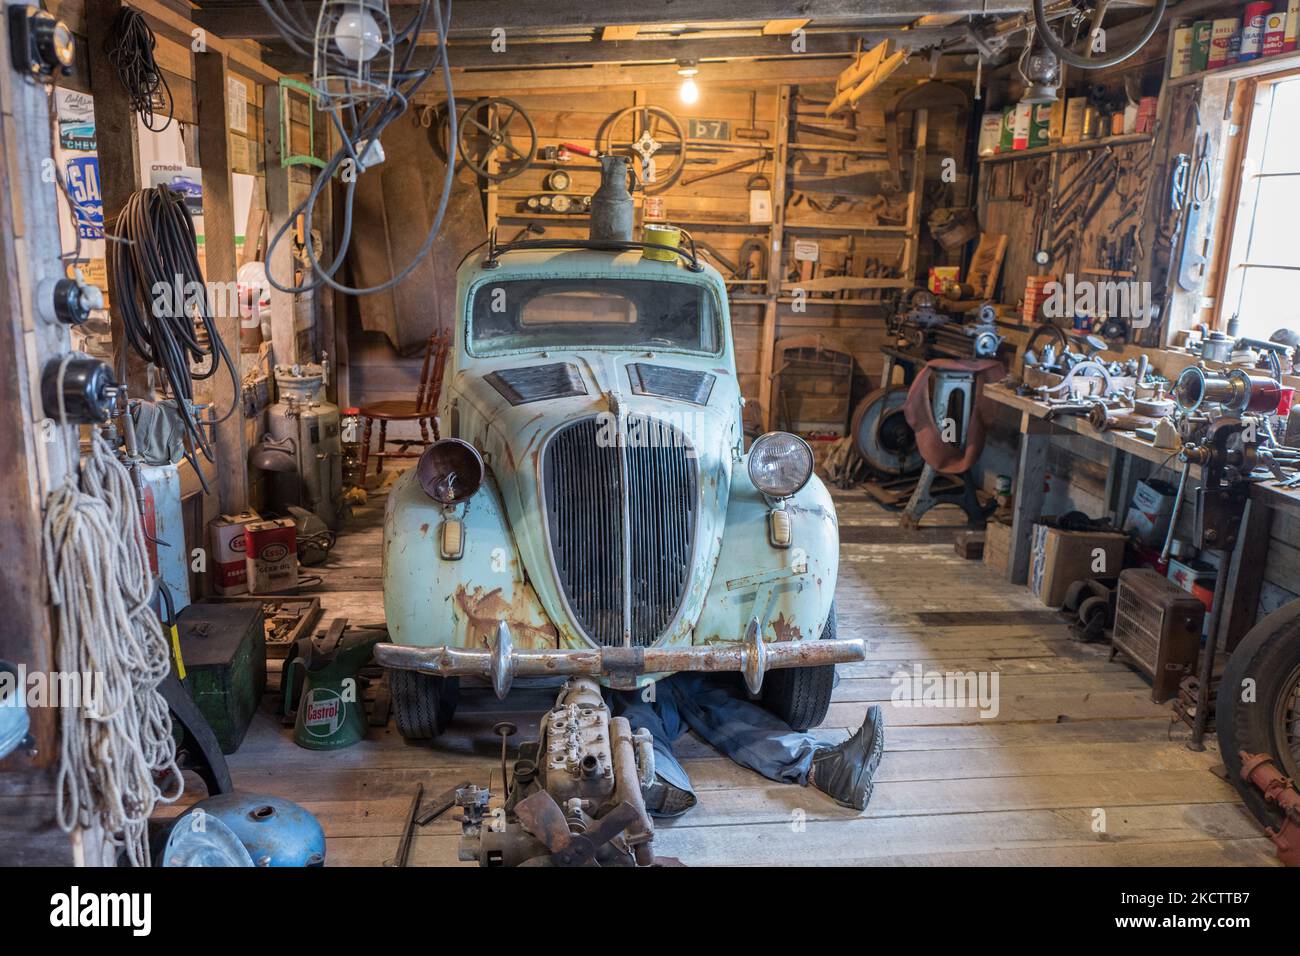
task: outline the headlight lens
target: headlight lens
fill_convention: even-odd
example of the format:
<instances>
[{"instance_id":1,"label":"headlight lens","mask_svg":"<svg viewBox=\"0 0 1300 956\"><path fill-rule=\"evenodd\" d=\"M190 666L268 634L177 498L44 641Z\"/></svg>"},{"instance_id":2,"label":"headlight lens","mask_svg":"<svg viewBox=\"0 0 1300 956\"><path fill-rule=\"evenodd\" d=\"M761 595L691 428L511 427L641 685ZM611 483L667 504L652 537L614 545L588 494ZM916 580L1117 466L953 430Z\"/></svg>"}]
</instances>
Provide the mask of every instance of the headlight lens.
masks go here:
<instances>
[{"instance_id":1,"label":"headlight lens","mask_svg":"<svg viewBox=\"0 0 1300 956\"><path fill-rule=\"evenodd\" d=\"M417 479L427 495L444 506L450 506L466 500L476 492L483 482L485 471L483 461L477 450L467 443L456 438L443 438L427 447L420 459L416 469Z\"/></svg>"},{"instance_id":2,"label":"headlight lens","mask_svg":"<svg viewBox=\"0 0 1300 956\"><path fill-rule=\"evenodd\" d=\"M785 498L797 493L808 482L813 470L813 453L808 443L798 436L783 432L772 432L760 436L749 449L748 470L751 481L763 493L775 498Z\"/></svg>"}]
</instances>

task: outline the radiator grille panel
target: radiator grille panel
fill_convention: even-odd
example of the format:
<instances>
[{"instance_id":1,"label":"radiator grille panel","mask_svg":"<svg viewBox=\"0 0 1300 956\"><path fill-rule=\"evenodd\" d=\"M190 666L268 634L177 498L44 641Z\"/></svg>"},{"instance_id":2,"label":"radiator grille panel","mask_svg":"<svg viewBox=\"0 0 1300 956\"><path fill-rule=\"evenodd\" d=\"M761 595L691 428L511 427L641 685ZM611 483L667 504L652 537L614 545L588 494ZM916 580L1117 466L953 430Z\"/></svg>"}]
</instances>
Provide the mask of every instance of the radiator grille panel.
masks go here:
<instances>
[{"instance_id":1,"label":"radiator grille panel","mask_svg":"<svg viewBox=\"0 0 1300 956\"><path fill-rule=\"evenodd\" d=\"M544 485L551 549L559 580L576 623L591 641L600 646L622 645L626 626L633 646L651 646L670 625L680 605L688 577L697 515L698 483L696 461L681 434L658 422L630 420L628 431L661 439L650 447L619 448L607 442L612 428L594 417L571 424L551 438L544 460ZM628 554L623 553L626 534Z\"/></svg>"}]
</instances>

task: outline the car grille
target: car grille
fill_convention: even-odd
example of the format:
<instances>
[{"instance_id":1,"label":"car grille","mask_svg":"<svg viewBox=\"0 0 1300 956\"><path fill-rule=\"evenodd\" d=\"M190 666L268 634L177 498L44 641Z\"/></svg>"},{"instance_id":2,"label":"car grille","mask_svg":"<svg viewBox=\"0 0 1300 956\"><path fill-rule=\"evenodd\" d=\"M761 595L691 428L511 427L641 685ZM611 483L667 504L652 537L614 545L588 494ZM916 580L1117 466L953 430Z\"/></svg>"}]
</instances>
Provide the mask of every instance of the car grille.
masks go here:
<instances>
[{"instance_id":1,"label":"car grille","mask_svg":"<svg viewBox=\"0 0 1300 956\"><path fill-rule=\"evenodd\" d=\"M608 440L614 432L613 419L588 418L563 427L548 443L544 457L543 482L551 551L558 577L575 622L592 642L600 646L653 644L668 628L680 607L689 573L698 506L697 460L681 433L658 421L629 418L628 431L633 435L652 435L659 440L623 448Z\"/></svg>"}]
</instances>

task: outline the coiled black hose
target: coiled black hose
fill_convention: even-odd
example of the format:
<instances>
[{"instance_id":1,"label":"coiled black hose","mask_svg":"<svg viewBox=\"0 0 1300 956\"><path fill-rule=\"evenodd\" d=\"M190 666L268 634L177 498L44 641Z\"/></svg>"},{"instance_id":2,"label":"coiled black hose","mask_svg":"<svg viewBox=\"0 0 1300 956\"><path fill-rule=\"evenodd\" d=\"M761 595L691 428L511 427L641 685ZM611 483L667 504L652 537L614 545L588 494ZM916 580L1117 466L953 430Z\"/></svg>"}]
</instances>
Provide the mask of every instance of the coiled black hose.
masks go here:
<instances>
[{"instance_id":1,"label":"coiled black hose","mask_svg":"<svg viewBox=\"0 0 1300 956\"><path fill-rule=\"evenodd\" d=\"M118 14L105 44L105 50L130 98L133 111L139 116L142 124L152 132L162 132L171 124L174 102L169 85L154 59L156 37L143 16L133 8L123 7ZM166 118L161 126L155 126L155 105L158 100L164 101Z\"/></svg>"},{"instance_id":2,"label":"coiled black hose","mask_svg":"<svg viewBox=\"0 0 1300 956\"><path fill-rule=\"evenodd\" d=\"M186 437L186 456L208 490L195 451L214 461L210 442L196 419L193 406L193 380L212 377L224 361L232 379L235 402L220 420L224 421L239 405L240 385L236 367L216 328L198 256L195 224L181 194L161 185L136 192L127 200L112 229L121 241L107 243L107 266L112 279L113 307L120 313L129 345L142 358L160 369L177 404ZM237 308L237 296L225 295L226 307ZM206 344L199 335L200 326L206 337Z\"/></svg>"}]
</instances>

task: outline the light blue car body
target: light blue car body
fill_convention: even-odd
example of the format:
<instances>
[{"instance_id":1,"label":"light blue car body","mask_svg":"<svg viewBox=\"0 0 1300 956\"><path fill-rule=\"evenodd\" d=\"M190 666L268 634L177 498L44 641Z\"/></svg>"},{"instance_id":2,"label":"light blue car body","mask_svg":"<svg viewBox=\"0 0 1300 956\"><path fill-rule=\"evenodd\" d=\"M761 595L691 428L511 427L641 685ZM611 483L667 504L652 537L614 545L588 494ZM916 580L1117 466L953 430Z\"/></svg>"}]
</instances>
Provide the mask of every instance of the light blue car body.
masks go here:
<instances>
[{"instance_id":1,"label":"light blue car body","mask_svg":"<svg viewBox=\"0 0 1300 956\"><path fill-rule=\"evenodd\" d=\"M556 430L577 419L604 414L616 406L628 414L667 418L688 433L698 459L700 500L688 581L678 613L653 646L739 643L754 620L765 643L819 639L828 618L838 570L838 528L831 496L815 474L796 495L778 502L756 491L747 471L742 422L742 399L737 379L725 283L713 267L696 273L676 262L652 261L635 252L584 251L520 250L503 254L495 268L484 268L481 258L470 258L458 272L455 334L438 406L442 434L469 442L483 455L488 475L479 492L449 510L424 493L412 468L395 481L388 498L383 543L384 602L390 639L395 645L491 649L500 622L506 622L515 648L584 649L595 647L570 614L551 559L541 473L545 443ZM467 346L472 297L483 284L515 279L594 279L618 277L692 283L707 288L722 323L721 347L715 356L674 350L582 348L475 355ZM570 362L582 375L588 394L512 405L484 377L496 370ZM706 406L632 392L626 367L635 361L704 372L717 376ZM441 557L440 528L447 517L464 522L464 552L458 560ZM769 513L776 507L788 511L792 526L792 546L776 548L769 540ZM636 678L640 685L664 675L646 674Z\"/></svg>"}]
</instances>

